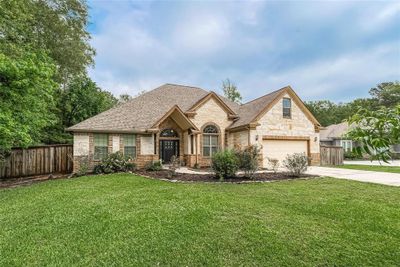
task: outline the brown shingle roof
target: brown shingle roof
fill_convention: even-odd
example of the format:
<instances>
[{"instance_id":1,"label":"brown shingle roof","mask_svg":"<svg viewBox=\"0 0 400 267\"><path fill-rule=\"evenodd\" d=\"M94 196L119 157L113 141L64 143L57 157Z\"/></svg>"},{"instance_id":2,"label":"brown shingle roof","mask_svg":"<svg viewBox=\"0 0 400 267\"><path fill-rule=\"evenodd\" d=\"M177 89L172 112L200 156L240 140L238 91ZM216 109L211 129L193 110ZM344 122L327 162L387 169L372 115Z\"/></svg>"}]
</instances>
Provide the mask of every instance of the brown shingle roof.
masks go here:
<instances>
[{"instance_id":1,"label":"brown shingle roof","mask_svg":"<svg viewBox=\"0 0 400 267\"><path fill-rule=\"evenodd\" d=\"M203 89L195 87L171 84L165 84L133 99L124 104L115 107L99 114L73 126L67 129L73 131L105 131L109 130L116 131L142 131L148 129L167 112L176 105L185 112L191 108L197 101L206 96L209 92ZM237 112L239 108L239 105L220 96L221 100L234 111Z\"/></svg>"},{"instance_id":2,"label":"brown shingle roof","mask_svg":"<svg viewBox=\"0 0 400 267\"><path fill-rule=\"evenodd\" d=\"M196 104L211 93L203 89L196 87L172 84L166 84L133 99L124 104L117 106L73 126L67 129L71 131L102 131L129 132L144 131L149 129L169 111L176 105L184 112L188 111ZM233 102L222 96L217 95L230 109L238 115L238 119L229 126L230 129L246 125L254 121L257 116L285 90L293 90L289 87L285 87L241 105Z\"/></svg>"},{"instance_id":3,"label":"brown shingle roof","mask_svg":"<svg viewBox=\"0 0 400 267\"><path fill-rule=\"evenodd\" d=\"M285 87L258 98L244 104L239 107L238 116L239 114L239 119L232 124L229 128L234 128L246 125L252 122L255 117L270 103L284 90L287 88Z\"/></svg>"}]
</instances>

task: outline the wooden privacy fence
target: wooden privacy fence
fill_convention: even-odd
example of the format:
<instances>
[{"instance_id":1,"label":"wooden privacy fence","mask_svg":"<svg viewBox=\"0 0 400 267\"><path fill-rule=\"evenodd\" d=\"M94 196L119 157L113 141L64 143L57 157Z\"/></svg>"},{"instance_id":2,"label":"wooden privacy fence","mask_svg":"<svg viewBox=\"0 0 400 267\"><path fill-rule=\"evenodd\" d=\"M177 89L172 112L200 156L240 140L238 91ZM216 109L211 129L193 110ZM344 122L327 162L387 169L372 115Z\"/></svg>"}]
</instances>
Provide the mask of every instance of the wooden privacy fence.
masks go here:
<instances>
[{"instance_id":1,"label":"wooden privacy fence","mask_svg":"<svg viewBox=\"0 0 400 267\"><path fill-rule=\"evenodd\" d=\"M73 164L72 155L73 150L72 145L47 145L45 146L36 146L25 149L19 148L12 149L10 156L6 158L5 162L0 162L0 179L40 175L55 173L71 173Z\"/></svg>"},{"instance_id":2,"label":"wooden privacy fence","mask_svg":"<svg viewBox=\"0 0 400 267\"><path fill-rule=\"evenodd\" d=\"M340 146L320 146L320 160L321 166L328 165L342 165L343 163L344 155L344 151L342 147Z\"/></svg>"}]
</instances>

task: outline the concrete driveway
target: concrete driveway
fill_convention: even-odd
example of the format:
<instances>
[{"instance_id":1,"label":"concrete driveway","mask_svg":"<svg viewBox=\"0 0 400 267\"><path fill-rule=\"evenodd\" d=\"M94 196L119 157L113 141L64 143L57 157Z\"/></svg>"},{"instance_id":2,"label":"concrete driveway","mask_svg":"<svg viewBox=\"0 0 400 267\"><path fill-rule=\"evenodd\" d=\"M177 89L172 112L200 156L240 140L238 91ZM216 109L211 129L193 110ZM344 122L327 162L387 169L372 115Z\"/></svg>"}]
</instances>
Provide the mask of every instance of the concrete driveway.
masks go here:
<instances>
[{"instance_id":1,"label":"concrete driveway","mask_svg":"<svg viewBox=\"0 0 400 267\"><path fill-rule=\"evenodd\" d=\"M357 181L374 183L387 185L394 186L400 186L400 174L394 173L380 172L357 170L345 169L326 167L322 167L312 166L308 168L307 173L317 175L324 176L328 176L343 179L355 180Z\"/></svg>"}]
</instances>

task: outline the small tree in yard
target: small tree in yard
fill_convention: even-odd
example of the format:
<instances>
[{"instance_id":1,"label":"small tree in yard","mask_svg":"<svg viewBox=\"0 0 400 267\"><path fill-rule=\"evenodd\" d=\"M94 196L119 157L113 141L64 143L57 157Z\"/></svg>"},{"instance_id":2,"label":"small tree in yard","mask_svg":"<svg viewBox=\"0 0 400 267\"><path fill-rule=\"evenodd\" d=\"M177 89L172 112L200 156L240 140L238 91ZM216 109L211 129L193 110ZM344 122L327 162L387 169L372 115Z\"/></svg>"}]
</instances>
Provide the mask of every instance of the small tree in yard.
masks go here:
<instances>
[{"instance_id":1,"label":"small tree in yard","mask_svg":"<svg viewBox=\"0 0 400 267\"><path fill-rule=\"evenodd\" d=\"M238 150L236 151L236 155L238 159L239 169L243 171L244 171L246 177L251 178L253 177L255 173L259 168L259 156L260 148L255 145L251 145L253 146L249 146L242 150Z\"/></svg>"},{"instance_id":2,"label":"small tree in yard","mask_svg":"<svg viewBox=\"0 0 400 267\"><path fill-rule=\"evenodd\" d=\"M238 159L234 151L232 150L225 150L215 153L212 157L212 168L214 171L217 177L221 180L235 176L238 169L239 168L238 163Z\"/></svg>"},{"instance_id":3,"label":"small tree in yard","mask_svg":"<svg viewBox=\"0 0 400 267\"><path fill-rule=\"evenodd\" d=\"M283 166L287 169L290 176L298 177L304 173L307 169L308 163L308 159L305 153L295 153L291 155L287 155L286 159L283 162Z\"/></svg>"},{"instance_id":4,"label":"small tree in yard","mask_svg":"<svg viewBox=\"0 0 400 267\"><path fill-rule=\"evenodd\" d=\"M349 137L360 144L353 150L358 156L362 156L362 154L366 153L370 155L372 159L382 160L386 162L390 159L392 155L390 150L391 146L400 143L400 104L399 104L393 108L386 108L382 107L380 110L374 111L366 109L361 109L348 120L349 124L357 125L348 133Z\"/></svg>"}]
</instances>

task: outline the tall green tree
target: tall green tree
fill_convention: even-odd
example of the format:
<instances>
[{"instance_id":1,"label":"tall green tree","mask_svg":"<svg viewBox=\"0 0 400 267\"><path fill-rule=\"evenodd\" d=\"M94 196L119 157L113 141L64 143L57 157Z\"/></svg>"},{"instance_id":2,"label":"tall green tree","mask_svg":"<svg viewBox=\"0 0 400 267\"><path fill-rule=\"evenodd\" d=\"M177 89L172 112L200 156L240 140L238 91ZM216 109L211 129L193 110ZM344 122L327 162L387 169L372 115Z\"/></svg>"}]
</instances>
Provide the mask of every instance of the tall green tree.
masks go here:
<instances>
[{"instance_id":1,"label":"tall green tree","mask_svg":"<svg viewBox=\"0 0 400 267\"><path fill-rule=\"evenodd\" d=\"M19 55L25 51L46 51L57 66L57 71L56 80L64 85L75 75L80 74L85 72L87 67L93 64L95 52L89 43L90 39L90 35L87 30L88 22L88 8L85 0L26 0L22 1L10 0L4 0L0 2L0 49L4 53L8 54Z\"/></svg>"},{"instance_id":2,"label":"tall green tree","mask_svg":"<svg viewBox=\"0 0 400 267\"><path fill-rule=\"evenodd\" d=\"M3 157L12 147L19 146L25 147L33 143L39 139L43 129L50 124L57 118L47 111L54 107L53 95L58 85L53 81L53 77L56 72L56 67L51 59L44 53L27 53L17 58L13 58L0 53L0 156Z\"/></svg>"},{"instance_id":3,"label":"tall green tree","mask_svg":"<svg viewBox=\"0 0 400 267\"><path fill-rule=\"evenodd\" d=\"M0 51L7 59L9 64L19 65L28 61L39 66L52 63L53 74L45 77L56 89L49 91L42 73L31 71L28 76L31 82L24 92L24 98L34 101L30 104L35 107L43 106L39 100L44 99L48 105L37 113L39 121L27 114L31 124L26 124L27 131L20 131L21 142L12 142L4 141L4 145L0 144L0 149L8 149L11 144L15 146L44 142L64 142L70 140L71 136L63 131L65 127L98 113L111 106L107 103L115 100L110 93L98 89L86 75L87 67L93 65L95 52L89 43L91 34L87 31L88 21L88 7L85 0L2 0L0 4ZM7 107L7 101L13 101L18 99L17 95L9 93L9 98L0 98L0 105ZM28 113L28 111L21 112L17 109L9 109L7 115L15 117ZM14 134L20 127L14 128L15 132L10 130L11 124L3 124L3 134L7 133ZM7 75L23 79L22 73L11 74L12 71L19 71L10 67ZM96 87L96 93L88 96L94 99L87 100L85 95L91 87ZM72 99L80 93L80 100ZM26 109L37 110L26 105ZM79 101L88 101L85 105ZM39 94L47 97L38 98Z\"/></svg>"},{"instance_id":4,"label":"tall green tree","mask_svg":"<svg viewBox=\"0 0 400 267\"><path fill-rule=\"evenodd\" d=\"M118 101L111 93L100 88L87 75L80 75L75 77L70 81L65 89L58 89L57 106L53 112L56 114L58 119L56 124L46 129L42 137L42 141L46 143L67 143L72 141L72 136L64 131L67 128L82 121L100 113L116 105Z\"/></svg>"},{"instance_id":5,"label":"tall green tree","mask_svg":"<svg viewBox=\"0 0 400 267\"><path fill-rule=\"evenodd\" d=\"M111 93L100 88L88 76L78 76L71 82L63 93L62 93L60 109L63 114L63 124L67 127L71 126L104 111L114 106L118 101Z\"/></svg>"},{"instance_id":6,"label":"tall green tree","mask_svg":"<svg viewBox=\"0 0 400 267\"><path fill-rule=\"evenodd\" d=\"M222 82L222 89L225 97L236 103L240 104L242 100L242 97L236 85L228 79L226 79L226 80Z\"/></svg>"},{"instance_id":7,"label":"tall green tree","mask_svg":"<svg viewBox=\"0 0 400 267\"><path fill-rule=\"evenodd\" d=\"M394 83L384 83L370 90L371 98L359 98L347 103L335 103L328 100L310 101L304 102L308 108L314 115L321 124L323 126L328 126L332 124L336 124L344 121L357 112L361 107L370 110L378 110L382 106L390 107L400 102L399 97L400 93L398 91L399 86Z\"/></svg>"},{"instance_id":8,"label":"tall green tree","mask_svg":"<svg viewBox=\"0 0 400 267\"><path fill-rule=\"evenodd\" d=\"M388 108L393 107L400 103L400 83L397 81L393 82L386 82L378 84L376 87L372 88L369 92L373 99L375 99L379 105L383 106L388 107Z\"/></svg>"},{"instance_id":9,"label":"tall green tree","mask_svg":"<svg viewBox=\"0 0 400 267\"><path fill-rule=\"evenodd\" d=\"M338 110L337 104L334 103L328 100L322 100L318 101L309 101L304 103L307 107L315 117L320 123L323 126L327 126L333 124L339 123L344 118L340 118L336 116L337 108Z\"/></svg>"}]
</instances>

